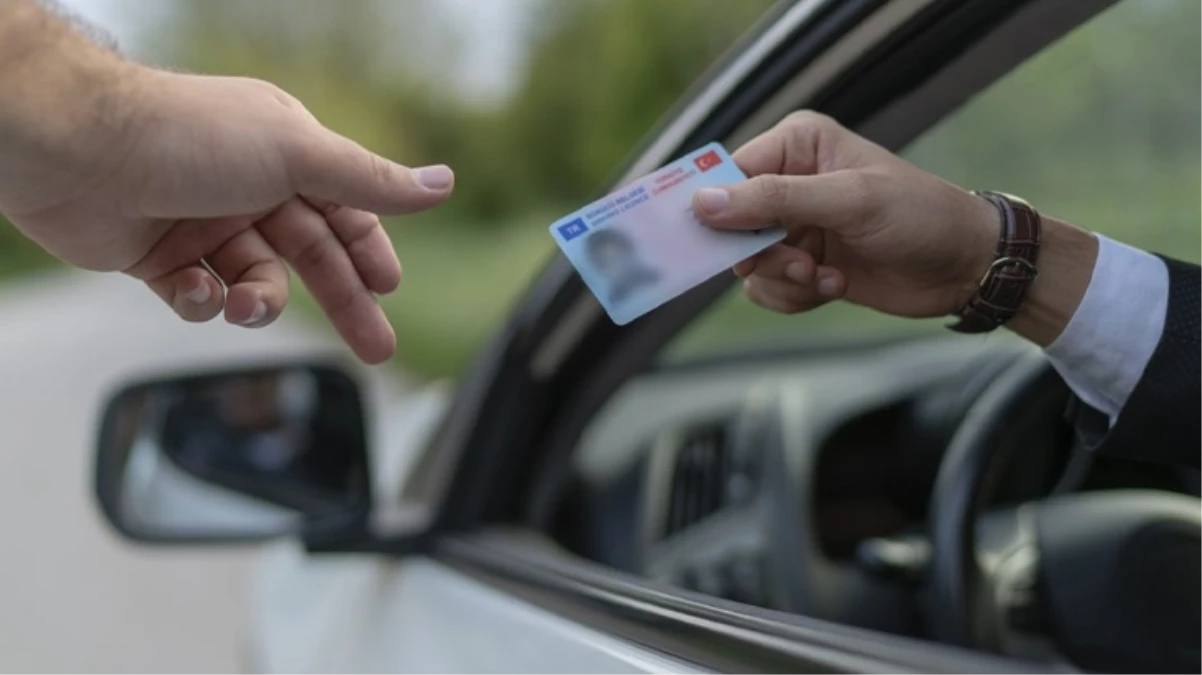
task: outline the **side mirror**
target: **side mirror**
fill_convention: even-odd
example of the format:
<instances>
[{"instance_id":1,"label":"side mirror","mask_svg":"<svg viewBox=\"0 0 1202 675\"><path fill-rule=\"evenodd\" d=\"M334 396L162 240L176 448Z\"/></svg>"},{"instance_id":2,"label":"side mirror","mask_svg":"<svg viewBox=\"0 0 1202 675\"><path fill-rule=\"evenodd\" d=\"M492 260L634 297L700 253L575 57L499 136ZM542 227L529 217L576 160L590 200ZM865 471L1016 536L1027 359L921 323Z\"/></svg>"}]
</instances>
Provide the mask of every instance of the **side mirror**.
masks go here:
<instances>
[{"instance_id":1,"label":"side mirror","mask_svg":"<svg viewBox=\"0 0 1202 675\"><path fill-rule=\"evenodd\" d=\"M364 530L371 507L371 480L363 409L358 384L338 368L318 365L293 365L156 380L133 385L115 394L106 407L99 435L95 471L97 497L105 517L124 535L138 541L210 543L259 540L285 535L321 538L323 532L345 537Z\"/></svg>"}]
</instances>

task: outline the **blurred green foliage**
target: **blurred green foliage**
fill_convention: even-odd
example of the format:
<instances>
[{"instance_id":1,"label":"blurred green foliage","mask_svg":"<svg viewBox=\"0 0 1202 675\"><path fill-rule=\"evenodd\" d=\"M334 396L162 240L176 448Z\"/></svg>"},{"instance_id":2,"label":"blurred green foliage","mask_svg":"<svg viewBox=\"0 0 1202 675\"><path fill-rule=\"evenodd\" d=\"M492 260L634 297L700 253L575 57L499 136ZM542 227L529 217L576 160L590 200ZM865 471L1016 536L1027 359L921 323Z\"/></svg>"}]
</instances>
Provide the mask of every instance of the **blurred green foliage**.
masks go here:
<instances>
[{"instance_id":1,"label":"blurred green foliage","mask_svg":"<svg viewBox=\"0 0 1202 675\"><path fill-rule=\"evenodd\" d=\"M0 281L5 277L20 275L45 269L55 264L55 260L14 228L0 215Z\"/></svg>"},{"instance_id":2,"label":"blurred green foliage","mask_svg":"<svg viewBox=\"0 0 1202 675\"><path fill-rule=\"evenodd\" d=\"M770 0L582 0L575 2L549 2L535 38L527 72L503 119L515 152L523 153L523 171L528 172L523 193L530 203L557 202L575 206L592 194L651 126L718 55L724 51L770 4Z\"/></svg>"},{"instance_id":3,"label":"blurred green foliage","mask_svg":"<svg viewBox=\"0 0 1202 675\"><path fill-rule=\"evenodd\" d=\"M513 6L528 9L527 52L507 96L498 101L482 100L446 82L465 41L435 2L371 0L337 3L320 0L195 0L166 15L160 52L164 61L202 72L247 75L271 80L300 98L322 122L385 155L411 165L446 162L457 171L455 197L435 211L386 222L406 269L402 290L381 300L398 331L398 362L409 372L432 377L458 372L553 252L546 225L595 194L625 155L711 63L771 5L773 0L541 0ZM298 293L298 304L312 310L313 302Z\"/></svg>"},{"instance_id":4,"label":"blurred green foliage","mask_svg":"<svg viewBox=\"0 0 1202 675\"><path fill-rule=\"evenodd\" d=\"M774 0L543 0L513 7L528 9L527 53L504 101L481 101L447 84L465 39L431 0L329 2L325 0L192 0L167 15L161 50L166 61L203 72L248 75L273 81L300 98L323 123L384 154L409 164L448 163L457 170L455 198L434 217L464 227L497 227L522 214L557 206L571 208L594 193L633 145L687 88Z\"/></svg>"}]
</instances>

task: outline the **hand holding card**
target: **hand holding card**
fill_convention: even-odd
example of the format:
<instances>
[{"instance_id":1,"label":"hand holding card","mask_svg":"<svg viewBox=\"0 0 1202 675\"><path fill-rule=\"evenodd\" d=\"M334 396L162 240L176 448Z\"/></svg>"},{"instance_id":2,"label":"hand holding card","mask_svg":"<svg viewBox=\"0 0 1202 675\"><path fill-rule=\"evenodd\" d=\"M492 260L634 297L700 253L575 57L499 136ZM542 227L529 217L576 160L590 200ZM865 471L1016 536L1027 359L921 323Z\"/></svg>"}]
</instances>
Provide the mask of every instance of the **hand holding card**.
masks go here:
<instances>
[{"instance_id":1,"label":"hand holding card","mask_svg":"<svg viewBox=\"0 0 1202 675\"><path fill-rule=\"evenodd\" d=\"M691 209L691 197L700 188L727 185L746 179L722 146L714 142L613 193L555 222L549 231L613 321L623 326L784 238L784 230L775 227L752 231L717 231L699 224Z\"/></svg>"}]
</instances>

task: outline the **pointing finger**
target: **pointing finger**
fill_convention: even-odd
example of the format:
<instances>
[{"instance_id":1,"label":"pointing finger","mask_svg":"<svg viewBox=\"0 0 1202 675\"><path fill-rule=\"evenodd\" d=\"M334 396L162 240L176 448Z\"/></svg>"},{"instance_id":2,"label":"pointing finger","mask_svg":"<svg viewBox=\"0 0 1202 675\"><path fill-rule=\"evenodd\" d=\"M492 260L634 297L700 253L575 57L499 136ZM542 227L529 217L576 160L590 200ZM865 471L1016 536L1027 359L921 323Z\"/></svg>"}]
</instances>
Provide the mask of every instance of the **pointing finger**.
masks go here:
<instances>
[{"instance_id":1,"label":"pointing finger","mask_svg":"<svg viewBox=\"0 0 1202 675\"><path fill-rule=\"evenodd\" d=\"M398 287L402 274L401 265L391 241L376 215L316 198L305 198L306 202L323 214L328 224L345 247L363 283L373 292L383 294L392 292Z\"/></svg>"},{"instance_id":2,"label":"pointing finger","mask_svg":"<svg viewBox=\"0 0 1202 675\"><path fill-rule=\"evenodd\" d=\"M263 237L297 273L343 339L362 360L368 363L379 363L389 358L395 349L395 335L382 310L358 273L346 249L319 212L300 199L288 201L273 213L256 224Z\"/></svg>"}]
</instances>

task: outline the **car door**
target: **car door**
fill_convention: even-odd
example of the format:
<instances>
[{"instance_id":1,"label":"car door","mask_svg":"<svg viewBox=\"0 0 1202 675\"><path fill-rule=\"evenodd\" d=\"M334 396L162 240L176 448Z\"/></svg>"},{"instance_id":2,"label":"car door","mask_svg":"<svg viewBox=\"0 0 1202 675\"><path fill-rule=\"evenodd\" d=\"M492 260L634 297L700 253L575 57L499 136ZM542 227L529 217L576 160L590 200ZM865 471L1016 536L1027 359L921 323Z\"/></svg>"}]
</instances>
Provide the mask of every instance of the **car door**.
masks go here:
<instances>
[{"instance_id":1,"label":"car door","mask_svg":"<svg viewBox=\"0 0 1202 675\"><path fill-rule=\"evenodd\" d=\"M630 326L613 326L564 259L554 259L465 378L408 481L402 501L425 505L434 521L414 556L307 556L294 546L281 547L266 563L254 599L256 665L268 670L603 671L617 672L706 671L1021 671L1027 664L713 598L573 557L549 540L538 515L548 477L564 471L577 438L613 393L730 286L729 277L716 278ZM637 177L706 142L718 140L733 148L799 108L819 109L889 148L899 148L1016 64L1111 4L1101 0L798 0L781 4L669 114L621 173L616 184Z\"/></svg>"}]
</instances>

